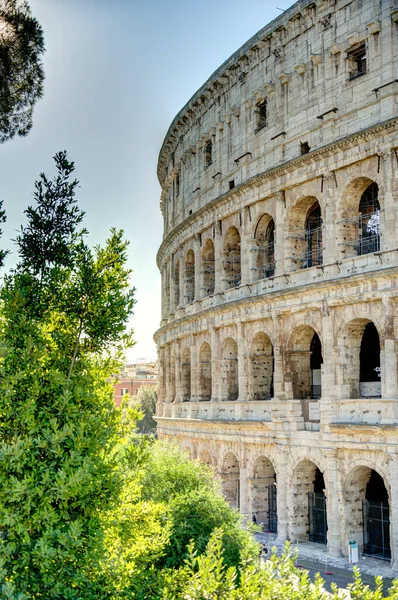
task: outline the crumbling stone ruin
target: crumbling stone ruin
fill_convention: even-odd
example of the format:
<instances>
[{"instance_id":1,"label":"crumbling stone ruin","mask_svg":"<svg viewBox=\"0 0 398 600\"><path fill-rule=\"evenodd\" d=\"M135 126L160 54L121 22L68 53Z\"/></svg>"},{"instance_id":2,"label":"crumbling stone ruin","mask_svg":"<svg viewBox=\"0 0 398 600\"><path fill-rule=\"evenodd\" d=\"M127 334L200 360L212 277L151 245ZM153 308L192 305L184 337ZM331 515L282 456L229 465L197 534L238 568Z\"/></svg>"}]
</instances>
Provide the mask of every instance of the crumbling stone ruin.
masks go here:
<instances>
[{"instance_id":1,"label":"crumbling stone ruin","mask_svg":"<svg viewBox=\"0 0 398 600\"><path fill-rule=\"evenodd\" d=\"M265 530L277 533L279 540L306 540L326 545L331 556L347 555L347 543L355 538L363 553L390 560L392 571L398 571L398 134L398 6L394 0L300 0L252 38L232 56L203 85L173 120L161 149L158 168L165 233L157 257L162 277L162 322L156 334L160 363L160 388L157 418L160 437L175 439L194 457L214 467L220 475L226 499L251 520L253 514Z\"/></svg>"}]
</instances>

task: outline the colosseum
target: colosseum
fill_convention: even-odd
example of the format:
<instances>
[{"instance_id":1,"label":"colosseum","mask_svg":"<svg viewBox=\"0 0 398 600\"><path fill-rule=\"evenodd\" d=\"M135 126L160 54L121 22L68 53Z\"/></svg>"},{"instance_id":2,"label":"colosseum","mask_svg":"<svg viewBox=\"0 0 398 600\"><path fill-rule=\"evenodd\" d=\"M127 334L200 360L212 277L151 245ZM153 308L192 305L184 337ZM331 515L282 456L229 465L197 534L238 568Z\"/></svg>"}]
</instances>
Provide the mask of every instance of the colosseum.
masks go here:
<instances>
[{"instance_id":1,"label":"colosseum","mask_svg":"<svg viewBox=\"0 0 398 600\"><path fill-rule=\"evenodd\" d=\"M162 321L155 335L160 359L160 387L157 417L159 436L176 440L195 458L212 465L219 474L227 501L249 519L253 518L281 541L312 543L332 557L347 557L349 540L358 542L361 555L387 560L392 573L398 571L398 47L398 0L300 0L262 29L215 71L175 117L164 140L158 163L164 234L157 258L162 277Z\"/></svg>"}]
</instances>

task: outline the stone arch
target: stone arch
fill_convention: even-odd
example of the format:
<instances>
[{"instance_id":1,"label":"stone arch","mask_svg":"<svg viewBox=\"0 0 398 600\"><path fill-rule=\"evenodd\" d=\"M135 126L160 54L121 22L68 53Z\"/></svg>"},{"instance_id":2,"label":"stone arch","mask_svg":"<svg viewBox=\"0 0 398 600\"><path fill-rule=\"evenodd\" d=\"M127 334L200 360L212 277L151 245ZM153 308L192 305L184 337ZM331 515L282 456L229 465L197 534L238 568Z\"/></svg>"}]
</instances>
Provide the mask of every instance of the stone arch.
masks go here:
<instances>
[{"instance_id":1,"label":"stone arch","mask_svg":"<svg viewBox=\"0 0 398 600\"><path fill-rule=\"evenodd\" d=\"M224 342L222 349L221 368L221 394L222 400L232 401L238 399L239 394L238 371L238 348L236 342L231 338L227 338Z\"/></svg>"},{"instance_id":2,"label":"stone arch","mask_svg":"<svg viewBox=\"0 0 398 600\"><path fill-rule=\"evenodd\" d=\"M239 462L236 456L231 452L227 452L224 456L221 465L221 469L220 471L222 483L222 488L225 498L232 508L239 509L240 505L240 471Z\"/></svg>"},{"instance_id":3,"label":"stone arch","mask_svg":"<svg viewBox=\"0 0 398 600\"><path fill-rule=\"evenodd\" d=\"M207 238L204 244L202 252L202 289L203 297L205 297L213 294L215 290L215 252L214 245L213 241L209 238Z\"/></svg>"},{"instance_id":4,"label":"stone arch","mask_svg":"<svg viewBox=\"0 0 398 600\"><path fill-rule=\"evenodd\" d=\"M273 465L269 458L262 456L256 458L253 467L253 477L251 480L251 496L252 512L258 524L262 524L263 530L277 533L277 515L276 500L277 486L276 473Z\"/></svg>"},{"instance_id":5,"label":"stone arch","mask_svg":"<svg viewBox=\"0 0 398 600\"><path fill-rule=\"evenodd\" d=\"M250 397L255 400L267 400L273 397L273 373L274 367L273 350L273 346L271 341L267 334L263 332L258 332L253 338L250 349L249 364L250 368L249 383Z\"/></svg>"},{"instance_id":6,"label":"stone arch","mask_svg":"<svg viewBox=\"0 0 398 600\"><path fill-rule=\"evenodd\" d=\"M185 296L185 300L186 304L192 303L194 301L195 293L195 254L191 248L187 253L185 261L184 276Z\"/></svg>"},{"instance_id":7,"label":"stone arch","mask_svg":"<svg viewBox=\"0 0 398 600\"><path fill-rule=\"evenodd\" d=\"M177 259L174 266L174 303L176 309L179 305L181 300L180 295L180 263L179 259Z\"/></svg>"},{"instance_id":8,"label":"stone arch","mask_svg":"<svg viewBox=\"0 0 398 600\"><path fill-rule=\"evenodd\" d=\"M181 375L181 394L183 402L189 402L191 399L191 353L189 348L185 348L182 354Z\"/></svg>"},{"instance_id":9,"label":"stone arch","mask_svg":"<svg viewBox=\"0 0 398 600\"><path fill-rule=\"evenodd\" d=\"M295 467L292 474L290 487L291 491L291 509L290 513L291 527L291 535L292 541L299 540L307 540L318 543L327 544L327 536L326 499L326 486L323 472L315 463L304 457Z\"/></svg>"},{"instance_id":10,"label":"stone arch","mask_svg":"<svg viewBox=\"0 0 398 600\"><path fill-rule=\"evenodd\" d=\"M275 272L275 224L273 218L268 214L263 214L257 222L254 233L254 238L257 244L256 248L255 271L255 275L254 279L258 280L273 276Z\"/></svg>"},{"instance_id":11,"label":"stone arch","mask_svg":"<svg viewBox=\"0 0 398 600\"><path fill-rule=\"evenodd\" d=\"M343 354L345 359L344 370L344 384L348 386L348 393L350 398L369 397L381 397L381 391L380 348L380 337L376 326L373 321L365 318L356 318L348 323L346 330L343 336L344 351Z\"/></svg>"},{"instance_id":12,"label":"stone arch","mask_svg":"<svg viewBox=\"0 0 398 600\"><path fill-rule=\"evenodd\" d=\"M340 230L339 235L342 248L342 252L343 258L366 254L373 252L380 251L380 207L379 188L377 183L373 180L365 176L361 176L354 179L345 187L342 198L341 209L341 215L338 215L338 223L340 223Z\"/></svg>"},{"instance_id":13,"label":"stone arch","mask_svg":"<svg viewBox=\"0 0 398 600\"><path fill-rule=\"evenodd\" d=\"M290 256L293 270L315 266L322 264L323 244L323 224L321 207L316 196L307 196L297 201L290 211L288 221L290 244Z\"/></svg>"},{"instance_id":14,"label":"stone arch","mask_svg":"<svg viewBox=\"0 0 398 600\"><path fill-rule=\"evenodd\" d=\"M210 451L206 448L202 448L204 449L201 449L198 455L199 460L203 463L210 467L213 467L213 460Z\"/></svg>"},{"instance_id":15,"label":"stone arch","mask_svg":"<svg viewBox=\"0 0 398 600\"><path fill-rule=\"evenodd\" d=\"M346 543L352 539L357 542L364 553L386 559L391 559L390 530L390 493L385 477L379 470L374 468L368 464L358 464L352 468L346 479L344 490L346 525Z\"/></svg>"},{"instance_id":16,"label":"stone arch","mask_svg":"<svg viewBox=\"0 0 398 600\"><path fill-rule=\"evenodd\" d=\"M212 396L212 363L211 348L208 342L204 342L200 347L199 356L199 401L210 401Z\"/></svg>"},{"instance_id":17,"label":"stone arch","mask_svg":"<svg viewBox=\"0 0 398 600\"><path fill-rule=\"evenodd\" d=\"M228 289L239 286L241 282L241 239L239 231L235 226L230 226L224 237L223 252L224 287L224 289Z\"/></svg>"},{"instance_id":18,"label":"stone arch","mask_svg":"<svg viewBox=\"0 0 398 600\"><path fill-rule=\"evenodd\" d=\"M288 351L289 365L291 377L293 397L297 399L308 399L321 397L321 365L323 364L321 339L314 328L309 325L299 325L293 332L291 336Z\"/></svg>"}]
</instances>

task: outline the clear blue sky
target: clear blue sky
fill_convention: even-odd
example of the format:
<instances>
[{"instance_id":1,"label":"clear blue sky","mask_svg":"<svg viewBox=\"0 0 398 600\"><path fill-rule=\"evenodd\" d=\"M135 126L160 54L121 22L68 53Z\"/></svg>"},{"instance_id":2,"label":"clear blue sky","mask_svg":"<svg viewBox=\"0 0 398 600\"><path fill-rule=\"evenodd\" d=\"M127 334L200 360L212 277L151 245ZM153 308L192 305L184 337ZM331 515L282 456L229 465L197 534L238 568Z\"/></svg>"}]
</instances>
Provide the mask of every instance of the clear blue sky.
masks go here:
<instances>
[{"instance_id":1,"label":"clear blue sky","mask_svg":"<svg viewBox=\"0 0 398 600\"><path fill-rule=\"evenodd\" d=\"M159 207L160 188L156 176L157 157L164 136L174 116L214 70L249 38L281 12L274 7L286 8L292 3L285 0L171 0L30 0L32 11L43 26L47 49L44 60L46 74L45 93L35 112L33 129L29 137L14 140L0 146L0 196L4 201L8 215L3 244L9 247L17 229L23 221L23 211L31 200L34 181L40 171L52 171L52 157L58 150L67 149L77 166L77 175L81 183L80 204L87 214L86 221L92 243L103 242L111 225L125 230L130 242L130 261L138 301L132 322L137 342L128 359L155 358L156 350L152 337L160 321L160 280L155 258L162 235L162 222Z\"/></svg>"}]
</instances>

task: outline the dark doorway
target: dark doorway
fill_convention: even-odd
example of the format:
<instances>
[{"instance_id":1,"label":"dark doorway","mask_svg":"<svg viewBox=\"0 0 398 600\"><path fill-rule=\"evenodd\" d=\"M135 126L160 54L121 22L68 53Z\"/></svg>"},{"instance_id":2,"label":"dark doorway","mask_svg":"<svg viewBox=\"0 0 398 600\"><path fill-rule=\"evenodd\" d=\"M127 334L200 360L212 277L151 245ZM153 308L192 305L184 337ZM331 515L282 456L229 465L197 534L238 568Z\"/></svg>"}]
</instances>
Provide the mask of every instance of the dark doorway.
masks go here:
<instances>
[{"instance_id":1,"label":"dark doorway","mask_svg":"<svg viewBox=\"0 0 398 600\"><path fill-rule=\"evenodd\" d=\"M309 541L323 544L327 544L327 522L325 489L325 484L323 475L320 470L316 468L313 486L313 492L309 492L308 497L309 521Z\"/></svg>"},{"instance_id":2,"label":"dark doorway","mask_svg":"<svg viewBox=\"0 0 398 600\"><path fill-rule=\"evenodd\" d=\"M310 359L311 383L311 399L320 399L322 391L321 382L321 365L323 364L322 349L321 343L318 335L315 332L311 342L310 349L311 354Z\"/></svg>"},{"instance_id":3,"label":"dark doorway","mask_svg":"<svg viewBox=\"0 0 398 600\"><path fill-rule=\"evenodd\" d=\"M363 505L363 511L364 543L363 553L376 557L389 560L391 559L390 539L390 523L388 494L383 479L376 471L372 470L366 489L365 499Z\"/></svg>"}]
</instances>

